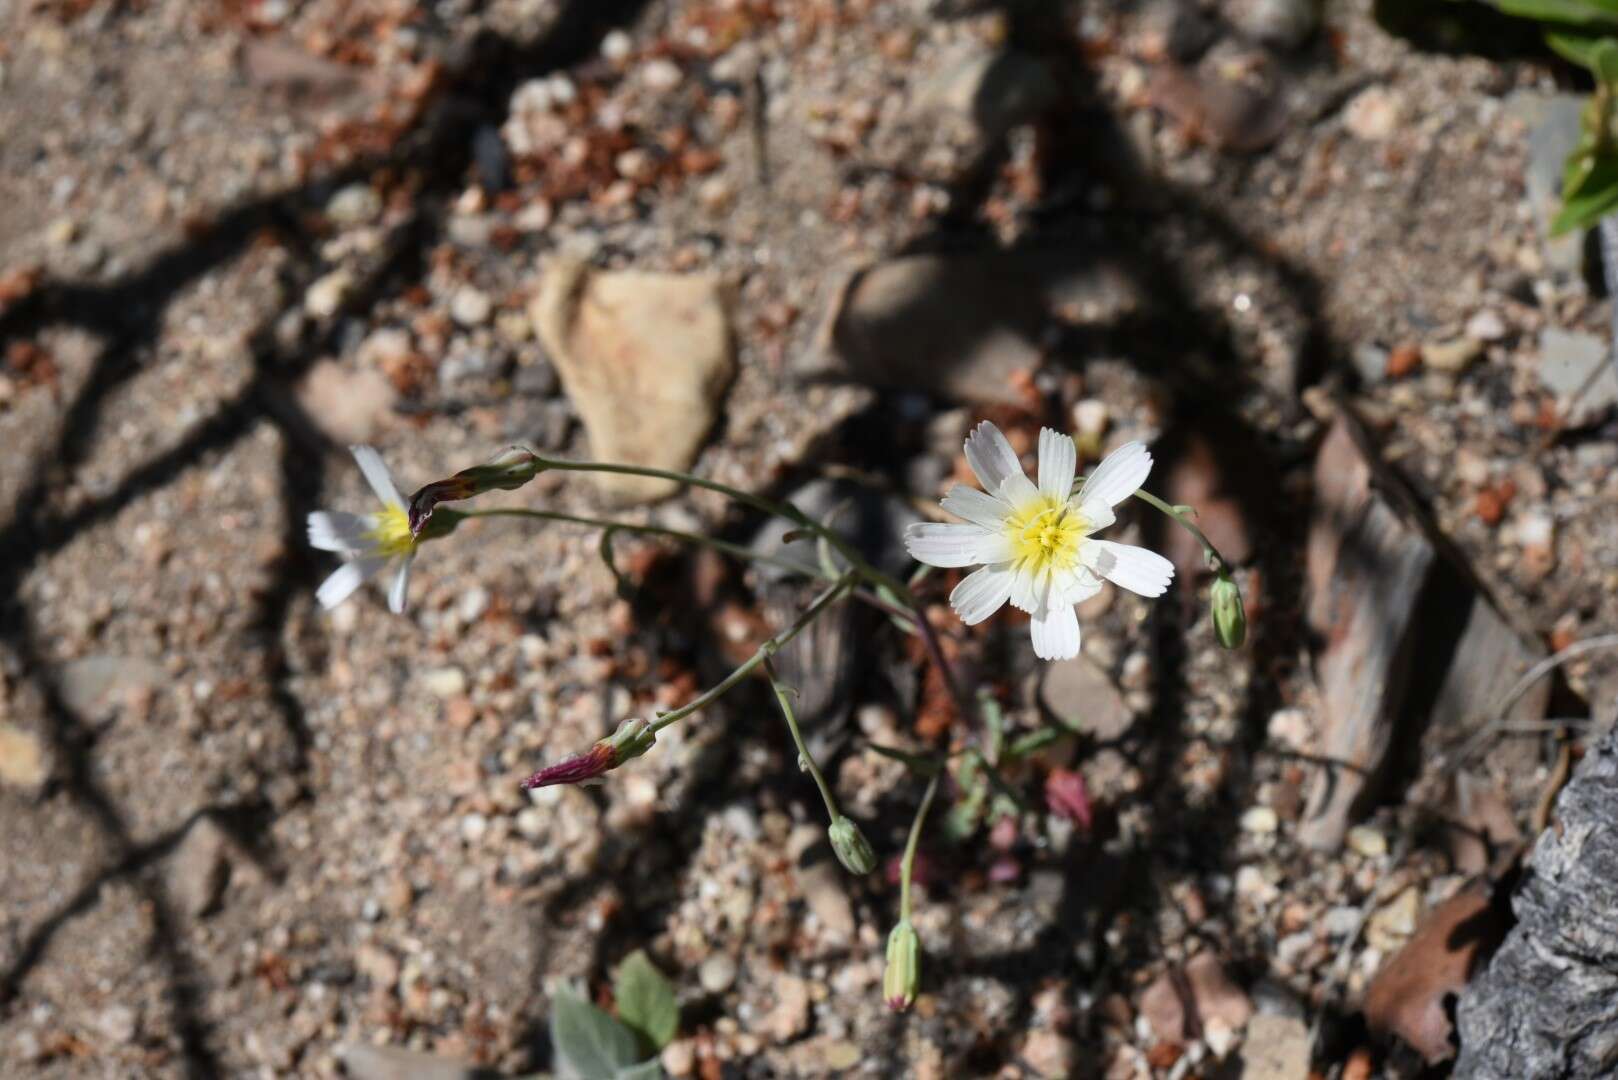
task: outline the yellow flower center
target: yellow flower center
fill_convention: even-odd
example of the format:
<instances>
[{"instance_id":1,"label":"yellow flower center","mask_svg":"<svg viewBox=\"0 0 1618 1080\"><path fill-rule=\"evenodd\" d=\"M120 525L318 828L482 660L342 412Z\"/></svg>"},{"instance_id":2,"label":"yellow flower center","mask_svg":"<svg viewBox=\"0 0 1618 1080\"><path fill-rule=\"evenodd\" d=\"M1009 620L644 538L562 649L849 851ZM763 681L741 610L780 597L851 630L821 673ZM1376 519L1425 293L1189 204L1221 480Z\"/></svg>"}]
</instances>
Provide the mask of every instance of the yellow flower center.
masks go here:
<instances>
[{"instance_id":1,"label":"yellow flower center","mask_svg":"<svg viewBox=\"0 0 1618 1080\"><path fill-rule=\"evenodd\" d=\"M402 506L388 506L375 516L376 526L365 535L374 542L377 556L390 557L407 555L414 551L417 542L410 529L407 513Z\"/></svg>"},{"instance_id":2,"label":"yellow flower center","mask_svg":"<svg viewBox=\"0 0 1618 1080\"><path fill-rule=\"evenodd\" d=\"M1007 518L1006 529L1018 562L1030 564L1035 571L1049 569L1065 571L1073 569L1077 564L1081 543L1090 531L1087 521L1068 503L1046 494L1041 493Z\"/></svg>"}]
</instances>

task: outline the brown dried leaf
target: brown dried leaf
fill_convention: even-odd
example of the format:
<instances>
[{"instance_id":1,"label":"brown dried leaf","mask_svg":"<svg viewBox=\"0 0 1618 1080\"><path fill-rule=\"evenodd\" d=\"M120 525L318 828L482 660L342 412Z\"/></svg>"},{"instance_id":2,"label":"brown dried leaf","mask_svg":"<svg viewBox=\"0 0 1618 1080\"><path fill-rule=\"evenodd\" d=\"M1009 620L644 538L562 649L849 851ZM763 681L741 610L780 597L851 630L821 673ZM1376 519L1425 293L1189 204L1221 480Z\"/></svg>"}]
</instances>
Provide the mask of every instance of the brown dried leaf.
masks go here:
<instances>
[{"instance_id":1,"label":"brown dried leaf","mask_svg":"<svg viewBox=\"0 0 1618 1080\"><path fill-rule=\"evenodd\" d=\"M1509 927L1506 888L1495 889L1482 882L1459 893L1431 911L1409 942L1378 971L1366 994L1364 1011L1371 1030L1399 1035L1433 1065L1454 1056L1453 1011L1455 998L1502 940Z\"/></svg>"}]
</instances>

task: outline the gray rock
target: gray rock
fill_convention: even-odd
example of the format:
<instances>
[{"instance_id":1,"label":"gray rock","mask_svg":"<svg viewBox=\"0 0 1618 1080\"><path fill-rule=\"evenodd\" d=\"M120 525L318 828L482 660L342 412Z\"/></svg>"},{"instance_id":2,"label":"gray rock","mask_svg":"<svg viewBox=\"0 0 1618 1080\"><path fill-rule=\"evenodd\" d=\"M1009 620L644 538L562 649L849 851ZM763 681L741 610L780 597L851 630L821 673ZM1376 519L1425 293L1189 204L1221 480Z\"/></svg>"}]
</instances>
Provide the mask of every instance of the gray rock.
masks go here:
<instances>
[{"instance_id":1,"label":"gray rock","mask_svg":"<svg viewBox=\"0 0 1618 1080\"><path fill-rule=\"evenodd\" d=\"M1108 675L1083 654L1071 659L1045 665L1038 692L1040 706L1062 722L1101 741L1110 741L1123 735L1133 723L1134 716Z\"/></svg>"},{"instance_id":2,"label":"gray rock","mask_svg":"<svg viewBox=\"0 0 1618 1080\"><path fill-rule=\"evenodd\" d=\"M473 1080L479 1074L473 1066L453 1059L392 1047L382 1047L363 1044L346 1044L338 1047L336 1053L352 1080Z\"/></svg>"},{"instance_id":3,"label":"gray rock","mask_svg":"<svg viewBox=\"0 0 1618 1080\"><path fill-rule=\"evenodd\" d=\"M159 664L142 658L112 655L92 655L60 665L56 671L57 688L66 704L74 711L84 716L94 716L111 707L119 705L128 694L151 690L166 684L168 675Z\"/></svg>"},{"instance_id":4,"label":"gray rock","mask_svg":"<svg viewBox=\"0 0 1618 1080\"><path fill-rule=\"evenodd\" d=\"M854 275L822 329L820 347L798 370L806 377L846 378L873 385L924 392L978 404L1019 404L1024 395L1013 377L1040 366L1047 337L1059 322L1106 323L1118 321L1142 306L1140 294L1121 268L1096 251L1031 251L912 255L880 263Z\"/></svg>"},{"instance_id":5,"label":"gray rock","mask_svg":"<svg viewBox=\"0 0 1618 1080\"><path fill-rule=\"evenodd\" d=\"M1528 160L1524 178L1547 266L1567 276L1579 274L1582 263L1582 236L1575 233L1551 239L1550 224L1560 208L1560 191L1565 162L1578 140L1585 97L1573 94L1546 94L1530 91L1519 91L1507 96L1506 112L1528 126Z\"/></svg>"},{"instance_id":6,"label":"gray rock","mask_svg":"<svg viewBox=\"0 0 1618 1080\"><path fill-rule=\"evenodd\" d=\"M1607 343L1592 335L1546 327L1540 335L1540 375L1542 383L1555 395L1559 406L1573 426L1582 426L1596 419L1618 402L1618 371L1610 357Z\"/></svg>"},{"instance_id":7,"label":"gray rock","mask_svg":"<svg viewBox=\"0 0 1618 1080\"><path fill-rule=\"evenodd\" d=\"M1014 51L991 52L972 42L941 58L930 78L916 91L920 116L954 128L960 141L971 142L978 151L986 148L1012 127L1030 121L1057 99L1061 90L1049 69L1037 58Z\"/></svg>"},{"instance_id":8,"label":"gray rock","mask_svg":"<svg viewBox=\"0 0 1618 1080\"><path fill-rule=\"evenodd\" d=\"M1389 353L1387 349L1367 342L1355 346L1351 354L1352 364L1364 383L1369 384L1380 382L1386 375Z\"/></svg>"},{"instance_id":9,"label":"gray rock","mask_svg":"<svg viewBox=\"0 0 1618 1080\"><path fill-rule=\"evenodd\" d=\"M1511 905L1518 921L1481 975L1472 980L1461 994L1456 1016L1460 1047L1455 1077L1612 1077L1618 1054L1618 927L1612 916L1618 909L1618 833L1610 825L1618 814L1618 732L1609 732L1583 759L1555 806L1555 827L1544 832L1534 847Z\"/></svg>"},{"instance_id":10,"label":"gray rock","mask_svg":"<svg viewBox=\"0 0 1618 1080\"><path fill-rule=\"evenodd\" d=\"M834 858L825 858L804 867L799 867L797 872L798 882L810 910L820 922L830 945L845 945L852 940L856 927L853 907L847 893L846 875Z\"/></svg>"},{"instance_id":11,"label":"gray rock","mask_svg":"<svg viewBox=\"0 0 1618 1080\"><path fill-rule=\"evenodd\" d=\"M1306 43L1319 27L1321 19L1321 0L1242 0L1230 6L1229 18L1242 33L1282 50L1296 49Z\"/></svg>"},{"instance_id":12,"label":"gray rock","mask_svg":"<svg viewBox=\"0 0 1618 1080\"><path fill-rule=\"evenodd\" d=\"M191 825L174 856L171 872L173 893L182 910L194 917L202 917L215 911L229 879L230 865L228 857L229 839L224 830L209 817L201 817Z\"/></svg>"}]
</instances>

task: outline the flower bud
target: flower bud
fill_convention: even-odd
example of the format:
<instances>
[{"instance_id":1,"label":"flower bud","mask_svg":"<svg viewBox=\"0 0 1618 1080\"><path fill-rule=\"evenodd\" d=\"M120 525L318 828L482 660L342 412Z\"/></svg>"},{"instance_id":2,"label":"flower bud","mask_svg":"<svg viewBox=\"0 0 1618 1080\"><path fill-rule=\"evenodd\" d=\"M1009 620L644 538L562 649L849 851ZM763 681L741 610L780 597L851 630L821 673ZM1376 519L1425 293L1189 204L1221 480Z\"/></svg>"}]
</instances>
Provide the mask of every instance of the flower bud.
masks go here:
<instances>
[{"instance_id":1,"label":"flower bud","mask_svg":"<svg viewBox=\"0 0 1618 1080\"><path fill-rule=\"evenodd\" d=\"M886 965L883 983L884 998L890 1009L896 1012L903 1012L913 1003L919 986L919 939L910 921L906 919L900 921L890 933L886 951Z\"/></svg>"},{"instance_id":2,"label":"flower bud","mask_svg":"<svg viewBox=\"0 0 1618 1080\"><path fill-rule=\"evenodd\" d=\"M1217 638L1220 644L1227 649L1239 648L1245 641L1247 625L1243 602L1239 588L1228 575L1221 573L1211 586L1210 599L1213 620Z\"/></svg>"},{"instance_id":3,"label":"flower bud","mask_svg":"<svg viewBox=\"0 0 1618 1080\"><path fill-rule=\"evenodd\" d=\"M873 849L857 825L849 818L839 815L828 828L829 839L839 861L850 873L861 875L869 873L876 867L877 859Z\"/></svg>"},{"instance_id":4,"label":"flower bud","mask_svg":"<svg viewBox=\"0 0 1618 1080\"><path fill-rule=\"evenodd\" d=\"M521 783L524 790L560 784L577 784L595 779L629 760L642 755L656 743L656 733L645 720L635 718L624 721L613 735L595 742L587 752L573 755L537 771Z\"/></svg>"},{"instance_id":5,"label":"flower bud","mask_svg":"<svg viewBox=\"0 0 1618 1080\"><path fill-rule=\"evenodd\" d=\"M419 535L441 502L464 500L492 490L514 490L524 485L545 469L544 463L533 451L521 446L511 446L502 451L487 463L465 469L446 479L430 483L415 492L408 501L408 517L412 532Z\"/></svg>"}]
</instances>

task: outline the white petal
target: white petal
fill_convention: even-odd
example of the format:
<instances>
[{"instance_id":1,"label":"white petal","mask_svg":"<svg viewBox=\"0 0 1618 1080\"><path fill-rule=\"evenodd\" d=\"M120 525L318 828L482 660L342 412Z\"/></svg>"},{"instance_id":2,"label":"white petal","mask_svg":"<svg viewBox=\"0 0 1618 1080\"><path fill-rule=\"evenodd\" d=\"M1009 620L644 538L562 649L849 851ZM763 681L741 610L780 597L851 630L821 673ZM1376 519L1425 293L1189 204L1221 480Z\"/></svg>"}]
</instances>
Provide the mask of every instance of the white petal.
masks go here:
<instances>
[{"instance_id":1,"label":"white petal","mask_svg":"<svg viewBox=\"0 0 1618 1080\"><path fill-rule=\"evenodd\" d=\"M1049 593L1050 577L1048 570L1043 572L1035 569L1031 563L1025 562L1015 569L1009 601L1013 606L1032 615L1044 614Z\"/></svg>"},{"instance_id":2,"label":"white petal","mask_svg":"<svg viewBox=\"0 0 1618 1080\"><path fill-rule=\"evenodd\" d=\"M958 567L972 565L982 561L978 553L985 542L993 539L993 534L977 525L967 524L913 523L906 530L904 539L907 550L918 561L937 567Z\"/></svg>"},{"instance_id":3,"label":"white petal","mask_svg":"<svg viewBox=\"0 0 1618 1080\"><path fill-rule=\"evenodd\" d=\"M1049 601L1051 606L1079 604L1097 594L1103 587L1102 581L1089 569L1081 566L1064 575L1059 575L1053 580Z\"/></svg>"},{"instance_id":4,"label":"white petal","mask_svg":"<svg viewBox=\"0 0 1618 1080\"><path fill-rule=\"evenodd\" d=\"M383 565L383 560L364 559L345 563L335 571L322 583L317 592L317 599L324 609L330 610L343 602L362 584L380 570Z\"/></svg>"},{"instance_id":5,"label":"white petal","mask_svg":"<svg viewBox=\"0 0 1618 1080\"><path fill-rule=\"evenodd\" d=\"M987 529L1000 529L1012 511L1011 507L992 495L964 485L955 485L943 499L941 505L948 512Z\"/></svg>"},{"instance_id":6,"label":"white petal","mask_svg":"<svg viewBox=\"0 0 1618 1080\"><path fill-rule=\"evenodd\" d=\"M1030 622L1033 645L1036 656L1045 660L1064 660L1074 658L1079 652L1081 636L1074 606L1064 604L1052 607L1043 618L1036 617Z\"/></svg>"},{"instance_id":7,"label":"white petal","mask_svg":"<svg viewBox=\"0 0 1618 1080\"><path fill-rule=\"evenodd\" d=\"M1009 596L1014 575L1008 565L1002 564L995 566L984 566L962 580L951 593L950 603L962 621L968 625L976 625L991 616L1005 604Z\"/></svg>"},{"instance_id":8,"label":"white petal","mask_svg":"<svg viewBox=\"0 0 1618 1080\"><path fill-rule=\"evenodd\" d=\"M381 501L388 506L403 506L402 501L387 468L377 451L369 446L358 445L350 447L352 454L373 490Z\"/></svg>"},{"instance_id":9,"label":"white petal","mask_svg":"<svg viewBox=\"0 0 1618 1080\"><path fill-rule=\"evenodd\" d=\"M1081 506L1093 499L1104 501L1109 506L1113 506L1130 496L1143 485L1151 469L1152 459L1144 444L1136 440L1123 445L1108 455L1086 481L1079 494L1079 501Z\"/></svg>"},{"instance_id":10,"label":"white petal","mask_svg":"<svg viewBox=\"0 0 1618 1080\"><path fill-rule=\"evenodd\" d=\"M1105 528L1113 524L1116 518L1111 506L1103 500L1092 497L1086 502L1080 504L1079 513L1086 523L1086 531L1092 533Z\"/></svg>"},{"instance_id":11,"label":"white petal","mask_svg":"<svg viewBox=\"0 0 1618 1080\"><path fill-rule=\"evenodd\" d=\"M388 602L390 610L395 614L400 614L404 612L411 567L413 556L406 556L399 561L399 565L389 590Z\"/></svg>"},{"instance_id":12,"label":"white petal","mask_svg":"<svg viewBox=\"0 0 1618 1080\"><path fill-rule=\"evenodd\" d=\"M1097 573L1120 586L1145 597L1158 597L1166 590L1174 575L1174 566L1168 559L1145 548L1100 540L1089 540L1080 553L1085 562Z\"/></svg>"},{"instance_id":13,"label":"white petal","mask_svg":"<svg viewBox=\"0 0 1618 1080\"><path fill-rule=\"evenodd\" d=\"M316 511L307 516L307 531L309 544L318 549L336 552L354 552L366 550L372 544L367 534L373 526L368 518L353 513Z\"/></svg>"},{"instance_id":14,"label":"white petal","mask_svg":"<svg viewBox=\"0 0 1618 1080\"><path fill-rule=\"evenodd\" d=\"M1071 437L1043 427L1039 435L1038 484L1040 491L1062 503L1069 499L1076 471L1077 459L1076 447Z\"/></svg>"},{"instance_id":15,"label":"white petal","mask_svg":"<svg viewBox=\"0 0 1618 1080\"><path fill-rule=\"evenodd\" d=\"M992 423L985 421L970 433L965 442L965 457L986 492L997 492L1008 477L1015 476L1026 478L1016 454L1000 430Z\"/></svg>"}]
</instances>

